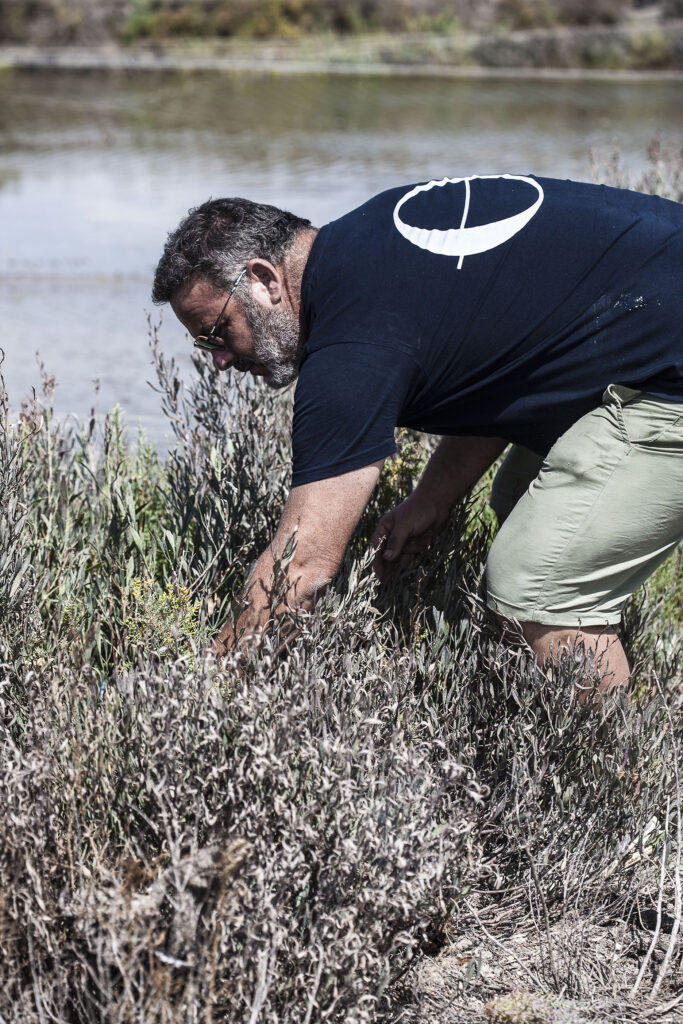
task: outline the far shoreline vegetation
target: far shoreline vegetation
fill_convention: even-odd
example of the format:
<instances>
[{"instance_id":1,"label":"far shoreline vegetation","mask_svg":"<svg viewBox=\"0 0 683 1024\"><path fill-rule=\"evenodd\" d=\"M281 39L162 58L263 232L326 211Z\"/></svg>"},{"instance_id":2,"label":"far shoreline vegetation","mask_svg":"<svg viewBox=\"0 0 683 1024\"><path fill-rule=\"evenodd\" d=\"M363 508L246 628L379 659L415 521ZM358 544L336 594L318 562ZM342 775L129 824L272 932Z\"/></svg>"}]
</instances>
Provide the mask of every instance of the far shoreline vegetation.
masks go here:
<instances>
[{"instance_id":1,"label":"far shoreline vegetation","mask_svg":"<svg viewBox=\"0 0 683 1024\"><path fill-rule=\"evenodd\" d=\"M95 67L143 67L192 60L279 66L294 62L303 66L414 68L431 68L437 72L485 69L638 72L683 71L683 0L482 0L325 0L102 0L0 0L0 64L26 66L60 66L59 53L77 51L73 58L76 67L89 53Z\"/></svg>"}]
</instances>

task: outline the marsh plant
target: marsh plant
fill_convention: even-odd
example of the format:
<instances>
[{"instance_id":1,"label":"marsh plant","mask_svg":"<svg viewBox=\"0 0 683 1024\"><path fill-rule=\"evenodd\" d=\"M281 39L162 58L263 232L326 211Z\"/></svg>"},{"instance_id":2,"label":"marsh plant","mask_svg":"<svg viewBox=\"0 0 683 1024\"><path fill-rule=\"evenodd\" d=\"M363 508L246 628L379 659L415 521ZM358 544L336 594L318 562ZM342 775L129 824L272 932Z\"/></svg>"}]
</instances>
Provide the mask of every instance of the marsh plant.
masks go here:
<instances>
[{"instance_id":1,"label":"marsh plant","mask_svg":"<svg viewBox=\"0 0 683 1024\"><path fill-rule=\"evenodd\" d=\"M97 3L85 0L0 0L0 35L9 42L91 43L111 36L127 42L148 38L161 39L197 37L250 39L295 38L315 33L353 35L371 32L410 32L451 33L474 27L533 28L560 25L611 24L629 15L633 8L632 0L491 0L476 4L469 0L291 0L101 0ZM678 0L669 0L661 6L663 17L676 17Z\"/></svg>"},{"instance_id":2,"label":"marsh plant","mask_svg":"<svg viewBox=\"0 0 683 1024\"><path fill-rule=\"evenodd\" d=\"M119 411L83 424L58 421L50 414L52 382L17 414L2 390L0 405L0 1020L6 1024L167 1023L314 1024L318 1022L593 1021L675 1020L680 1010L681 822L679 766L682 732L680 562L673 559L628 608L622 631L635 665L633 693L608 699L598 711L575 698L586 667L569 659L543 672L514 637L503 638L481 604L481 574L495 525L486 508L486 483L460 507L420 563L387 585L374 578L367 540L382 509L408 494L428 452L423 437L404 435L354 536L338 578L312 611L279 624L256 646L216 662L209 641L226 618L237 615L250 567L276 526L288 488L290 397L220 377L201 358L186 385L153 337L161 403L176 440L164 460L139 437L128 441ZM284 552L274 585L283 584L288 552Z\"/></svg>"}]
</instances>

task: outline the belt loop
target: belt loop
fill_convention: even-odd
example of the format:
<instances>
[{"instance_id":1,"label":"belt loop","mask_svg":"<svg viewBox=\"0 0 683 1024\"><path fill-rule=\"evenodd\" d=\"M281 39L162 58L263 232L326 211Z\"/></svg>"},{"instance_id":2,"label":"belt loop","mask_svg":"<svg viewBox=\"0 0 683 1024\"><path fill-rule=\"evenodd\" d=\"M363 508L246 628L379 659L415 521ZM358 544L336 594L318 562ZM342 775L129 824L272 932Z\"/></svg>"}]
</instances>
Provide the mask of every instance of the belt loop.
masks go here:
<instances>
[{"instance_id":1,"label":"belt loop","mask_svg":"<svg viewBox=\"0 0 683 1024\"><path fill-rule=\"evenodd\" d=\"M603 404L616 404L623 408L623 407L637 398L644 392L628 387L624 385L610 384L603 394L602 399Z\"/></svg>"},{"instance_id":2,"label":"belt loop","mask_svg":"<svg viewBox=\"0 0 683 1024\"><path fill-rule=\"evenodd\" d=\"M615 407L614 414L617 424L619 430L625 443L630 447L631 443L624 416L624 406L634 398L638 396L639 392L624 386L614 384L610 384L604 392L602 397L603 405Z\"/></svg>"},{"instance_id":3,"label":"belt loop","mask_svg":"<svg viewBox=\"0 0 683 1024\"><path fill-rule=\"evenodd\" d=\"M602 405L613 405L615 404L621 407L623 404L621 396L620 397L618 386L610 384L603 393L602 398Z\"/></svg>"}]
</instances>

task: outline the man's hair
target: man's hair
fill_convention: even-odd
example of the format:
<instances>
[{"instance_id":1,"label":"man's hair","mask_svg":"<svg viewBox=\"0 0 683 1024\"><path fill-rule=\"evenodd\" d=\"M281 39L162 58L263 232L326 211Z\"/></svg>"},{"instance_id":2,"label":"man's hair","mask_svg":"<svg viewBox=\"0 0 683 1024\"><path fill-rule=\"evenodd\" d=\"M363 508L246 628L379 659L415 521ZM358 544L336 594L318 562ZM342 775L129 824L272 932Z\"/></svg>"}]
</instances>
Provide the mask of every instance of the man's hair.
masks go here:
<instances>
[{"instance_id":1,"label":"man's hair","mask_svg":"<svg viewBox=\"0 0 683 1024\"><path fill-rule=\"evenodd\" d=\"M280 264L298 232L312 226L309 221L269 205L255 203L241 198L223 198L208 201L190 211L174 231L169 234L155 273L152 294L153 301L158 304L170 301L189 278L196 275L207 280L218 289L230 286L250 258L263 258L275 265Z\"/></svg>"}]
</instances>

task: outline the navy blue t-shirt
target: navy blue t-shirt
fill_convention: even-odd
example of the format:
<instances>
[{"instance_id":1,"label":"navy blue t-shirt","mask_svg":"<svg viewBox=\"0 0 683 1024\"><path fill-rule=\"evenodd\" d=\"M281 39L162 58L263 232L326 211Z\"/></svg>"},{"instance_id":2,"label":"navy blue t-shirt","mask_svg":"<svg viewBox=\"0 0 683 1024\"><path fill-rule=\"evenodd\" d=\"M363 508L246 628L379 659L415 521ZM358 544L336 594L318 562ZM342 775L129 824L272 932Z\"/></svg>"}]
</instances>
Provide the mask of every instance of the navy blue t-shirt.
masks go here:
<instances>
[{"instance_id":1,"label":"navy blue t-shirt","mask_svg":"<svg viewBox=\"0 0 683 1024\"><path fill-rule=\"evenodd\" d=\"M293 486L354 470L395 452L394 432L397 425L442 435L499 436L543 454L574 421L600 404L602 392L612 382L683 402L683 206L661 198L604 186L514 174L448 179L389 190L321 229L312 247L301 289L308 335L293 404Z\"/></svg>"}]
</instances>

